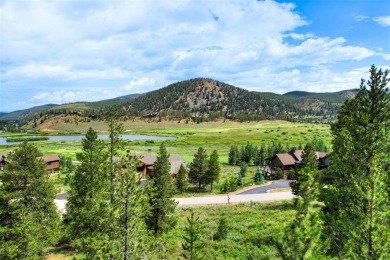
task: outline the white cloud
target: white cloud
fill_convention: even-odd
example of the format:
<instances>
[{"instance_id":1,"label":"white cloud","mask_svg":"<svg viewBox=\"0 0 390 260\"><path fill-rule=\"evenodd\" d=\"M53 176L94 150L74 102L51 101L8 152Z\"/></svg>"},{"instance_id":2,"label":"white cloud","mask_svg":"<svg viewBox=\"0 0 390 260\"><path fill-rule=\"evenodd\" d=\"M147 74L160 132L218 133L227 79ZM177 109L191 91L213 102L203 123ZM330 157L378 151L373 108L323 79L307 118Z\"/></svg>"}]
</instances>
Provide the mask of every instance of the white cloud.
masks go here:
<instances>
[{"instance_id":1,"label":"white cloud","mask_svg":"<svg viewBox=\"0 0 390 260\"><path fill-rule=\"evenodd\" d=\"M390 16L381 16L379 17L372 18L374 19L372 20L383 26L390 26Z\"/></svg>"},{"instance_id":2,"label":"white cloud","mask_svg":"<svg viewBox=\"0 0 390 260\"><path fill-rule=\"evenodd\" d=\"M360 22L363 21L369 21L370 19L370 17L363 15L355 15L354 17L356 21Z\"/></svg>"}]
</instances>

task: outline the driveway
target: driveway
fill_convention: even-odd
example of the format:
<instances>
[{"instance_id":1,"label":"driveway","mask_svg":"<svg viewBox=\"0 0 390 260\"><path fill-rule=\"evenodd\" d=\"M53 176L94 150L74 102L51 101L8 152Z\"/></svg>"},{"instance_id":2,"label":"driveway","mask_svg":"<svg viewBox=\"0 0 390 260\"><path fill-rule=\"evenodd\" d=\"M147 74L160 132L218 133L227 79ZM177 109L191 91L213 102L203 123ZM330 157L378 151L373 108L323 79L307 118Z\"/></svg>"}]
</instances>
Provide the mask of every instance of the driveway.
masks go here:
<instances>
[{"instance_id":1,"label":"driveway","mask_svg":"<svg viewBox=\"0 0 390 260\"><path fill-rule=\"evenodd\" d=\"M269 185L258 187L244 191L235 195L241 195L256 194L267 193L268 190L284 188L289 188L290 186L289 187L290 180L276 180L278 181L274 181Z\"/></svg>"}]
</instances>

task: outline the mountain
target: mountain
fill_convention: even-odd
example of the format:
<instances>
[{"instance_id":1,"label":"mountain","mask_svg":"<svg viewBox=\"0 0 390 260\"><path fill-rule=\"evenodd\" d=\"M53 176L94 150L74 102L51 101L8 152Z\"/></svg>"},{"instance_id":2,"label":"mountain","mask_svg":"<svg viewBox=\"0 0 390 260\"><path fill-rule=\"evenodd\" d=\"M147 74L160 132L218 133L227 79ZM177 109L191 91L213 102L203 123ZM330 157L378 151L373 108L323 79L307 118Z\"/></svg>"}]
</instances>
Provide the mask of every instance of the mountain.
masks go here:
<instances>
[{"instance_id":1,"label":"mountain","mask_svg":"<svg viewBox=\"0 0 390 260\"><path fill-rule=\"evenodd\" d=\"M308 115L335 115L342 102L333 105L328 101L310 97L303 100L299 97L293 95L289 96L280 95L272 93L266 93L250 91L211 79L199 78L178 82L148 93L127 102L123 106L126 113L134 116L151 115L159 114L163 116L180 117L187 117L197 115L212 115L216 117L229 117L240 120L248 120L279 119L288 120L296 117Z\"/></svg>"},{"instance_id":2,"label":"mountain","mask_svg":"<svg viewBox=\"0 0 390 260\"><path fill-rule=\"evenodd\" d=\"M111 99L103 100L95 102L78 102L58 105L56 104L48 104L40 106L33 107L28 109L15 111L10 113L0 113L0 120L7 120L26 121L31 120L34 116L38 116L43 113L67 113L77 111L91 111L103 109L105 107L110 105L124 102L133 99L143 94L131 94Z\"/></svg>"},{"instance_id":3,"label":"mountain","mask_svg":"<svg viewBox=\"0 0 390 260\"><path fill-rule=\"evenodd\" d=\"M347 99L353 98L356 94L358 90L359 89L353 89L349 90L346 90L337 92L329 93L318 93L299 91L295 91L289 92L284 94L284 96L290 96L300 98L312 98L322 100L326 102L337 103L342 103Z\"/></svg>"},{"instance_id":4,"label":"mountain","mask_svg":"<svg viewBox=\"0 0 390 260\"><path fill-rule=\"evenodd\" d=\"M38 106L27 109L15 111L10 113L5 114L0 116L0 120L10 120L23 121L27 121L34 117L34 115L44 112L53 107L57 106L59 105L53 104L45 104L47 105Z\"/></svg>"},{"instance_id":5,"label":"mountain","mask_svg":"<svg viewBox=\"0 0 390 260\"><path fill-rule=\"evenodd\" d=\"M34 118L43 120L47 120L54 115L71 115L94 118L99 117L109 105L118 104L118 114L124 118L133 117L165 117L173 119L178 118L193 118L202 119L227 118L241 121L271 119L293 120L315 116L330 118L334 117L341 105L346 99L354 96L357 90L350 90L331 93L314 93L299 91L290 92L283 95L272 93L250 91L212 79L202 78L196 78L175 83L154 91L142 94L133 94L95 102L80 102L58 105L52 104L14 112L0 118L25 120Z\"/></svg>"}]
</instances>

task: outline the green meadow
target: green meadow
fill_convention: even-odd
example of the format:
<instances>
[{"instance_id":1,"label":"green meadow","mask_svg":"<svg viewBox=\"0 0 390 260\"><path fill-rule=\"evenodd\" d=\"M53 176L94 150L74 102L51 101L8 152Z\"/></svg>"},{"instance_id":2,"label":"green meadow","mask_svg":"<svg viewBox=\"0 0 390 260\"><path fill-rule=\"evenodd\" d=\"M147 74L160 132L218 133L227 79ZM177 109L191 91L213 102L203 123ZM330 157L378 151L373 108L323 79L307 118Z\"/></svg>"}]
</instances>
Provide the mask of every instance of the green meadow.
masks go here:
<instances>
[{"instance_id":1,"label":"green meadow","mask_svg":"<svg viewBox=\"0 0 390 260\"><path fill-rule=\"evenodd\" d=\"M329 125L292 123L283 121L266 121L247 123L242 123L226 120L196 124L191 122L166 121L158 122L151 120L124 121L125 134L140 134L164 136L175 136L176 140L164 141L169 153L183 156L187 164L191 163L194 155L199 147L205 148L210 155L213 150L218 151L222 169L219 182L215 183L213 193L219 193L222 182L230 176L236 176L240 167L227 165L229 149L234 143L240 146L250 142L258 147L262 144L268 145L279 142L290 147L304 145L315 137L324 140L327 146L330 147L331 138ZM70 157L76 165L76 153L81 151L81 141L35 141L34 143L43 154L56 154L66 157ZM50 134L55 135L83 133L90 127L101 133L107 133L107 126L102 120L86 123L64 123L54 124L49 128ZM161 141L147 141L129 141L121 153L125 154L127 150L145 153L149 151L156 155ZM253 177L256 170L256 166L250 166L244 180L244 186L253 185ZM52 176L55 180L57 188L63 187L67 190L67 185L63 183L66 176L62 174L58 176ZM3 146L0 149L0 154L6 154L16 149L18 145ZM197 195L190 192L182 196L192 196ZM20 133L15 135L20 137ZM211 193L207 190L206 194Z\"/></svg>"}]
</instances>

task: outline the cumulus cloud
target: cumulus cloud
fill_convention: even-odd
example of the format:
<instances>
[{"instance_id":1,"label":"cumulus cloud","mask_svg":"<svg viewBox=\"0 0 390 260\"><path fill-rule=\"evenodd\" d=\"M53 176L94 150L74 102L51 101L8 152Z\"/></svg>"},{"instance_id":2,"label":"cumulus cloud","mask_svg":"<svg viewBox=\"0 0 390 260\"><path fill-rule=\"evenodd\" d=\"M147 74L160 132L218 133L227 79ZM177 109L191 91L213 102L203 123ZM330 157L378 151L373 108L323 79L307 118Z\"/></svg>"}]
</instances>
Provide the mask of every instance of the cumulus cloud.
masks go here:
<instances>
[{"instance_id":1,"label":"cumulus cloud","mask_svg":"<svg viewBox=\"0 0 390 260\"><path fill-rule=\"evenodd\" d=\"M211 77L237 85L255 86L269 75L274 75L272 85L281 89L302 87L303 78L299 78L303 67L307 70L321 66L328 67L341 62L356 62L378 54L370 48L352 45L343 37L334 38L318 36L311 32L301 33L294 31L312 23L296 13L294 4L271 1L240 0L234 1L175 1L167 0L155 1L151 0L123 1L14 1L6 0L0 3L1 43L0 64L0 79L4 85L12 81L20 81L19 88L28 88L32 80L47 80L51 89L32 96L33 101L43 100L51 95L56 102L73 102L79 100L96 100L102 96L98 94L106 91L107 98L137 92L145 92L177 81L195 77ZM82 83L89 80L96 84L95 89L89 88ZM384 23L388 17L376 17L378 23ZM332 79L331 70L323 75ZM367 17L354 17L363 21ZM78 86L81 90L75 90L73 86ZM283 82L284 75L288 75Z\"/></svg>"}]
</instances>

